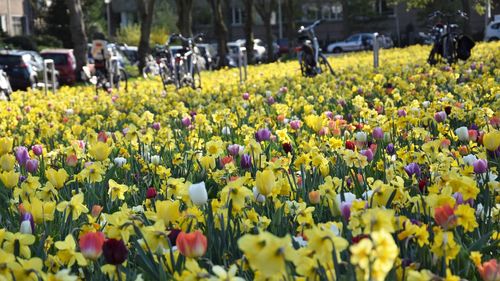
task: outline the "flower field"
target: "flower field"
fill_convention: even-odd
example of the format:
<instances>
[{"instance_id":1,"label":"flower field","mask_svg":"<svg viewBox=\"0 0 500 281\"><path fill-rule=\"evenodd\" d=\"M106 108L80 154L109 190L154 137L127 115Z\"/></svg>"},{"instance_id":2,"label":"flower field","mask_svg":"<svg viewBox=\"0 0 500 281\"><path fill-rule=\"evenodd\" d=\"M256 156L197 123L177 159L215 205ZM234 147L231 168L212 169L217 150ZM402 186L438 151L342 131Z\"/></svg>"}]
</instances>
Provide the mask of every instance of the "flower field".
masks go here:
<instances>
[{"instance_id":1,"label":"flower field","mask_svg":"<svg viewBox=\"0 0 500 281\"><path fill-rule=\"evenodd\" d=\"M337 76L301 77L297 61L249 67L249 80L241 86L235 68L202 74L203 90L163 91L160 81L135 80L127 91L96 93L93 87L62 88L54 95L36 91L14 93L12 102L0 101L0 280L409 280L500 280L500 180L500 43L478 44L468 62L456 65L431 67L425 63L429 49L421 46L381 51L381 67L373 72L371 53L359 53L330 59Z\"/></svg>"}]
</instances>

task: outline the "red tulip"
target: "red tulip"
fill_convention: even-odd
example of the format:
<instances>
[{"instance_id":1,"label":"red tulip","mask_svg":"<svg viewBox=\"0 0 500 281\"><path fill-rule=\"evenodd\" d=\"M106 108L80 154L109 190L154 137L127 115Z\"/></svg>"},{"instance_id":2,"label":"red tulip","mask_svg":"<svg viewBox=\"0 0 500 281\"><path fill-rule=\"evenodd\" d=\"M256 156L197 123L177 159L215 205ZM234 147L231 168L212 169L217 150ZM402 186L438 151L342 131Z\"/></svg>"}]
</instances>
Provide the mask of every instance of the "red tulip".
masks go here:
<instances>
[{"instance_id":1,"label":"red tulip","mask_svg":"<svg viewBox=\"0 0 500 281\"><path fill-rule=\"evenodd\" d=\"M500 280L500 267L499 267L496 259L492 259L488 261L483 263L483 264L478 266L478 270L482 279L485 281L496 281Z\"/></svg>"},{"instance_id":2,"label":"red tulip","mask_svg":"<svg viewBox=\"0 0 500 281\"><path fill-rule=\"evenodd\" d=\"M434 215L436 223L446 229L449 228L453 227L456 223L456 217L454 214L454 209L450 206L448 204L435 208L435 215Z\"/></svg>"},{"instance_id":3,"label":"red tulip","mask_svg":"<svg viewBox=\"0 0 500 281\"><path fill-rule=\"evenodd\" d=\"M201 231L197 230L195 232L187 233L183 232L179 233L176 239L176 243L177 247L181 254L187 257L191 258L195 258L200 257L204 255L207 249L207 238L203 235Z\"/></svg>"},{"instance_id":4,"label":"red tulip","mask_svg":"<svg viewBox=\"0 0 500 281\"><path fill-rule=\"evenodd\" d=\"M81 253L87 258L92 260L96 260L102 253L102 247L104 243L105 238L103 232L88 232L80 237L79 244Z\"/></svg>"}]
</instances>

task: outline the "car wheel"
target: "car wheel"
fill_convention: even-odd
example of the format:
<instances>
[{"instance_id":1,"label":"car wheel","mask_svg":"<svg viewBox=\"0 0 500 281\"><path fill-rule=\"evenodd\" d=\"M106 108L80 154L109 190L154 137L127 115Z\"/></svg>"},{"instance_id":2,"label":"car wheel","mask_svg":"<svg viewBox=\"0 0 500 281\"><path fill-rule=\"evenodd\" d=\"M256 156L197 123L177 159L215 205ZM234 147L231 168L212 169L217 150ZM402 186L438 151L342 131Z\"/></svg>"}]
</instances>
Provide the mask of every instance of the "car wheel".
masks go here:
<instances>
[{"instance_id":1,"label":"car wheel","mask_svg":"<svg viewBox=\"0 0 500 281\"><path fill-rule=\"evenodd\" d=\"M496 37L491 37L488 42L492 42L497 41L500 39Z\"/></svg>"},{"instance_id":2,"label":"car wheel","mask_svg":"<svg viewBox=\"0 0 500 281\"><path fill-rule=\"evenodd\" d=\"M333 53L337 54L342 53L342 49L338 47L337 47L333 49Z\"/></svg>"}]
</instances>

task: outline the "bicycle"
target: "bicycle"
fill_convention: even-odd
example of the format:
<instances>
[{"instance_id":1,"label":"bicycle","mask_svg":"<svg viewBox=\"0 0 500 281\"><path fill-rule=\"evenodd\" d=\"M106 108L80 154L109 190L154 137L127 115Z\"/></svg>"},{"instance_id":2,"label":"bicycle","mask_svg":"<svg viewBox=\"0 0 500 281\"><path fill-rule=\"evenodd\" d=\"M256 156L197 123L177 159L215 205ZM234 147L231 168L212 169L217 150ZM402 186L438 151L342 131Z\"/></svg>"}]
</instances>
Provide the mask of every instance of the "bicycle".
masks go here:
<instances>
[{"instance_id":1,"label":"bicycle","mask_svg":"<svg viewBox=\"0 0 500 281\"><path fill-rule=\"evenodd\" d=\"M191 37L184 37L179 34L173 34L171 39L180 39L185 47L184 54L179 53L175 54L173 71L175 80L175 84L178 89L182 87L189 86L194 89L201 88L201 80L200 69L198 59L200 55L196 46L196 41L201 41L203 34L201 34Z\"/></svg>"},{"instance_id":2,"label":"bicycle","mask_svg":"<svg viewBox=\"0 0 500 281\"><path fill-rule=\"evenodd\" d=\"M307 27L302 26L299 30L298 33L303 35L299 39L299 45L296 50L297 50L298 59L302 75L306 77L313 77L319 74L329 71L333 76L334 74L333 69L328 61L326 57L321 51L317 37L314 29L322 22L319 20Z\"/></svg>"},{"instance_id":3,"label":"bicycle","mask_svg":"<svg viewBox=\"0 0 500 281\"><path fill-rule=\"evenodd\" d=\"M101 66L96 67L95 73L91 80L91 81L96 87L96 94L100 88L109 92L114 87L118 90L123 87L127 92L128 86L128 76L124 68L120 66L118 61L112 58L109 62L101 62ZM102 63L109 64L106 68L102 66ZM96 66L99 64L96 61Z\"/></svg>"},{"instance_id":4,"label":"bicycle","mask_svg":"<svg viewBox=\"0 0 500 281\"><path fill-rule=\"evenodd\" d=\"M458 25L450 23L453 16L452 14L445 14L440 11L436 11L429 16L429 20L433 20L437 18L446 20L446 24L439 23L433 26L431 33L433 40L433 45L428 58L428 63L433 66L443 59L446 63L451 64L455 63L459 60L457 59L466 60L470 57L470 51L474 46L475 44L472 39L458 31ZM462 18L467 19L467 15L463 11L458 11L457 15Z\"/></svg>"}]
</instances>

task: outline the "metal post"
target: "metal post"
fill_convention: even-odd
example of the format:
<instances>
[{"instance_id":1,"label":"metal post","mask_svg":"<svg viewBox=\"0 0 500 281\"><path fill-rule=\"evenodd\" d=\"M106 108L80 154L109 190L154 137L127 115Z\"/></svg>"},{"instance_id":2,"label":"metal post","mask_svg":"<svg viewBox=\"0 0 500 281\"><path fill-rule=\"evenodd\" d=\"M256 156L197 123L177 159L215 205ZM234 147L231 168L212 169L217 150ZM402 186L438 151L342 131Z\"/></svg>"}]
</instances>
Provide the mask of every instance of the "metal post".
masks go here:
<instances>
[{"instance_id":1,"label":"metal post","mask_svg":"<svg viewBox=\"0 0 500 281\"><path fill-rule=\"evenodd\" d=\"M51 88L54 95L56 92L56 85L57 81L56 80L55 69L55 65L53 60L51 59L45 59L43 63L43 73L44 87L45 95L47 95L49 85ZM49 68L51 72L50 82L49 84L49 79L48 74Z\"/></svg>"},{"instance_id":2,"label":"metal post","mask_svg":"<svg viewBox=\"0 0 500 281\"><path fill-rule=\"evenodd\" d=\"M491 16L491 0L487 0L486 3L485 20L485 31L486 33L486 28L490 20Z\"/></svg>"},{"instance_id":3,"label":"metal post","mask_svg":"<svg viewBox=\"0 0 500 281\"><path fill-rule=\"evenodd\" d=\"M238 48L237 59L239 72L240 80L240 84L244 83L243 82L242 71L242 54L241 47Z\"/></svg>"},{"instance_id":4,"label":"metal post","mask_svg":"<svg viewBox=\"0 0 500 281\"><path fill-rule=\"evenodd\" d=\"M378 68L379 64L379 45L378 38L379 34L378 33L374 33L373 46L373 50L374 64L374 68Z\"/></svg>"},{"instance_id":5,"label":"metal post","mask_svg":"<svg viewBox=\"0 0 500 281\"><path fill-rule=\"evenodd\" d=\"M44 60L43 67L43 73L44 87L45 95L47 95L47 88L48 80L47 69L47 65L46 61L48 60Z\"/></svg>"},{"instance_id":6,"label":"metal post","mask_svg":"<svg viewBox=\"0 0 500 281\"><path fill-rule=\"evenodd\" d=\"M401 43L400 28L399 18L398 9L398 5L396 5L394 6L394 10L396 25L396 30L398 43L398 47L401 47Z\"/></svg>"},{"instance_id":7,"label":"metal post","mask_svg":"<svg viewBox=\"0 0 500 281\"><path fill-rule=\"evenodd\" d=\"M111 0L104 0L105 4L106 4L106 8L107 24L107 28L108 38L111 38L111 5L110 7Z\"/></svg>"},{"instance_id":8,"label":"metal post","mask_svg":"<svg viewBox=\"0 0 500 281\"><path fill-rule=\"evenodd\" d=\"M278 0L278 16L279 32L279 39L281 39L283 38L283 34L282 19L282 9L281 0Z\"/></svg>"},{"instance_id":9,"label":"metal post","mask_svg":"<svg viewBox=\"0 0 500 281\"><path fill-rule=\"evenodd\" d=\"M114 56L113 55L110 59L110 65L108 73L109 75L109 79L110 87L113 88L114 86L114 81L113 79L115 75L116 72L117 74L119 67L119 62L118 57Z\"/></svg>"}]
</instances>

